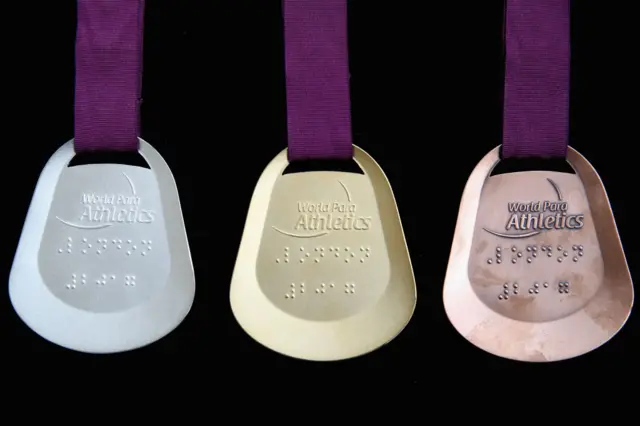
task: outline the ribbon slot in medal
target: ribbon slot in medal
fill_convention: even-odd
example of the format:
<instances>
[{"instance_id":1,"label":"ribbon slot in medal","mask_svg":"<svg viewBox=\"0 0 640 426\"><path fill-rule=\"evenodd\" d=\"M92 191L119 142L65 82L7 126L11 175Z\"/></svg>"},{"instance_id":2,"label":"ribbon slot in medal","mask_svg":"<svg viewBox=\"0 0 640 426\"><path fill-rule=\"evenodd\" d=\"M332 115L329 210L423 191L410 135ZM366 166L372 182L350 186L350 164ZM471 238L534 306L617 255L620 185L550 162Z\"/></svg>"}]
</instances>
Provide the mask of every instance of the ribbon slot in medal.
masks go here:
<instances>
[{"instance_id":1,"label":"ribbon slot in medal","mask_svg":"<svg viewBox=\"0 0 640 426\"><path fill-rule=\"evenodd\" d=\"M253 195L232 279L230 299L234 315L241 326L252 338L269 348L286 355L302 359L323 361L344 359L368 353L387 343L400 333L412 316L416 301L414 277L395 200L387 178L377 163L361 149L352 144L347 43L347 0L284 0L284 12L288 123L288 148L274 158L260 177ZM329 171L312 171L282 174L289 164L311 159L354 160L363 173Z\"/></svg>"},{"instance_id":2,"label":"ribbon slot in medal","mask_svg":"<svg viewBox=\"0 0 640 426\"><path fill-rule=\"evenodd\" d=\"M44 168L38 181L19 242L9 281L10 297L16 312L28 326L45 339L69 349L93 353L110 353L134 349L156 341L176 328L189 312L195 293L194 274L175 181L168 166L157 151L138 137L139 106L141 85L143 1L119 0L78 0L78 22L76 51L75 136L55 152ZM80 152L138 152L150 168L121 164L94 164L70 165L71 160Z\"/></svg>"},{"instance_id":3,"label":"ribbon slot in medal","mask_svg":"<svg viewBox=\"0 0 640 426\"><path fill-rule=\"evenodd\" d=\"M630 314L634 298L631 278L607 195L598 174L587 160L568 145L570 34L569 23L570 9L568 0L549 0L533 2L525 0L506 0L506 67L502 159L518 157L564 158L576 173L533 171L490 175L500 161L499 146L488 153L474 169L464 190L443 292L444 304L449 319L460 334L476 346L495 355L520 361L547 362L571 358L590 352L608 341L622 328Z\"/></svg>"}]
</instances>

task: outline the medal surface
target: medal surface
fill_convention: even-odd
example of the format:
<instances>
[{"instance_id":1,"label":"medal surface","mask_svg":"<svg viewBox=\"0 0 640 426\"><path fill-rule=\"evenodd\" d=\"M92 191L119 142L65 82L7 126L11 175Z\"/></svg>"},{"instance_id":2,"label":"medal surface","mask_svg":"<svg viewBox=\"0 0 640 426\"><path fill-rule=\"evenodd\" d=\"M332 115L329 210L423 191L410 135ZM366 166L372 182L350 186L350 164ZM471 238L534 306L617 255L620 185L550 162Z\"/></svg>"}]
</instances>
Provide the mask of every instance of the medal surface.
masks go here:
<instances>
[{"instance_id":1,"label":"medal surface","mask_svg":"<svg viewBox=\"0 0 640 426\"><path fill-rule=\"evenodd\" d=\"M288 164L286 149L282 151L263 172L253 195L231 284L231 304L235 317L246 332L260 343L283 354L310 360L334 360L357 356L371 351L393 339L411 319L416 299L415 282L400 220L392 191L382 170L368 154L354 146L354 159L364 174L337 172L310 172L282 174Z\"/></svg>"},{"instance_id":2,"label":"medal surface","mask_svg":"<svg viewBox=\"0 0 640 426\"><path fill-rule=\"evenodd\" d=\"M172 331L189 312L195 293L194 274L175 181L168 166L157 151L138 137L142 60L142 33L144 6L143 0L78 0L77 10L74 138L56 151L45 166L38 181L22 232L9 279L10 298L16 312L29 327L47 340L73 350L94 353L108 353L130 350L152 343ZM144 157L149 168L118 164L96 164L70 165L76 154L126 152Z\"/></svg>"},{"instance_id":3,"label":"medal surface","mask_svg":"<svg viewBox=\"0 0 640 426\"><path fill-rule=\"evenodd\" d=\"M444 306L449 319L459 333L476 346L495 355L521 361L544 362L568 359L592 351L612 338L624 325L631 312L634 296L632 282L607 194L596 171L586 159L569 146L570 32L570 0L507 0L505 22L506 62L502 145L488 153L471 174L463 194L443 292ZM490 175L499 161L513 161L517 158L565 159L575 173L532 171Z\"/></svg>"},{"instance_id":4,"label":"medal surface","mask_svg":"<svg viewBox=\"0 0 640 426\"><path fill-rule=\"evenodd\" d=\"M448 317L458 332L475 345L495 355L522 361L554 361L575 357L590 351L605 343L621 329L630 314L634 296L632 282L606 192L598 175L589 162L572 148L568 150L567 160L577 174L541 171L513 173L489 176L499 160L499 148L495 148L479 163L469 179L463 195L444 287L444 304Z\"/></svg>"},{"instance_id":5,"label":"medal surface","mask_svg":"<svg viewBox=\"0 0 640 426\"><path fill-rule=\"evenodd\" d=\"M20 318L39 335L59 345L79 351L101 353L128 350L151 343L173 330L189 312L195 293L194 275L176 186L170 170L157 151L140 139L140 153L151 168L114 164L92 164L67 167L74 154L72 141L64 145L50 158L39 179L25 223L11 272L9 286L11 301Z\"/></svg>"},{"instance_id":6,"label":"medal surface","mask_svg":"<svg viewBox=\"0 0 640 426\"><path fill-rule=\"evenodd\" d=\"M275 157L264 171L254 191L232 279L230 299L233 312L241 327L253 338L268 348L289 356L310 360L323 361L346 359L371 352L394 338L410 320L416 303L415 283L397 207L389 183L380 167L369 155L352 143L347 38L347 4L345 0L283 0L287 108L288 148ZM323 171L284 173L290 163L303 163L310 160L330 160L357 163L362 173Z\"/></svg>"}]
</instances>

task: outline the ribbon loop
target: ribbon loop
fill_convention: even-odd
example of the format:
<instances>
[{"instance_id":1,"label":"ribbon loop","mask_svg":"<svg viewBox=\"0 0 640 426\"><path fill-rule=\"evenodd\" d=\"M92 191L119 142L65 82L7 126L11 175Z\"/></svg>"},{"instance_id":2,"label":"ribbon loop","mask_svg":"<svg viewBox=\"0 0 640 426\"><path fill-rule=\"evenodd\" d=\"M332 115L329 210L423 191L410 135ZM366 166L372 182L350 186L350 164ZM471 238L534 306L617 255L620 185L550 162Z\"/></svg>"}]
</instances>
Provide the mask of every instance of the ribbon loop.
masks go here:
<instances>
[{"instance_id":1,"label":"ribbon loop","mask_svg":"<svg viewBox=\"0 0 640 426\"><path fill-rule=\"evenodd\" d=\"M76 60L74 147L76 152L95 151L137 151L139 146L138 138L139 124L139 108L141 85L144 0L77 0L77 11Z\"/></svg>"},{"instance_id":2,"label":"ribbon loop","mask_svg":"<svg viewBox=\"0 0 640 426\"><path fill-rule=\"evenodd\" d=\"M285 61L288 129L288 151L289 161L308 159L349 159L353 157L349 84L347 28L347 0L283 0L285 46Z\"/></svg>"},{"instance_id":3,"label":"ribbon loop","mask_svg":"<svg viewBox=\"0 0 640 426\"><path fill-rule=\"evenodd\" d=\"M570 42L570 0L506 0L505 38L506 48L506 57L502 157L565 157L567 152L569 129Z\"/></svg>"}]
</instances>

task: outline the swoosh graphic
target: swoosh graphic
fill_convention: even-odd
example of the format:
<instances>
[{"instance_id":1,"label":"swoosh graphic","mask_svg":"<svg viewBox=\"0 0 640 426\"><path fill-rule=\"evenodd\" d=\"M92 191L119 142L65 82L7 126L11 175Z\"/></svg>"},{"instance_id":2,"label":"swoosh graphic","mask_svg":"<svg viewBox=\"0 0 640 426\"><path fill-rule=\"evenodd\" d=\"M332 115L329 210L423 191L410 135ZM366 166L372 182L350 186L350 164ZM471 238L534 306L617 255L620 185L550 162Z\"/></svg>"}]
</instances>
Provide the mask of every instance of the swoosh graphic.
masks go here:
<instances>
[{"instance_id":1,"label":"swoosh graphic","mask_svg":"<svg viewBox=\"0 0 640 426\"><path fill-rule=\"evenodd\" d=\"M283 231L279 229L274 226L271 227L276 231L280 233L291 237L302 238L314 238L326 235L328 234L328 232L324 232L316 234L306 235L295 234Z\"/></svg>"},{"instance_id":2,"label":"swoosh graphic","mask_svg":"<svg viewBox=\"0 0 640 426\"><path fill-rule=\"evenodd\" d=\"M109 223L97 225L82 225L76 224L66 221L61 218L56 216L56 220L57 219L64 224L69 226L72 227L80 229L100 229L109 227L113 225L112 223Z\"/></svg>"},{"instance_id":3,"label":"swoosh graphic","mask_svg":"<svg viewBox=\"0 0 640 426\"><path fill-rule=\"evenodd\" d=\"M109 227L113 225L113 223L109 223L96 225L81 225L72 223L65 220L61 218L56 216L56 218L65 225L79 229L101 229ZM126 173L122 172L122 174L127 180L133 195L136 196L136 192L135 187L131 179Z\"/></svg>"},{"instance_id":4,"label":"swoosh graphic","mask_svg":"<svg viewBox=\"0 0 640 426\"><path fill-rule=\"evenodd\" d=\"M499 237L516 239L532 237L539 234L543 231L534 231L522 234L507 234L494 231L491 230L486 228L483 228L485 231Z\"/></svg>"},{"instance_id":5,"label":"swoosh graphic","mask_svg":"<svg viewBox=\"0 0 640 426\"><path fill-rule=\"evenodd\" d=\"M494 231L490 230L486 228L482 228L487 232L499 237L517 239L522 238L526 238L534 236L539 234L543 231L534 231L522 234L507 234ZM563 197L559 187L552 179L548 178L546 179L551 185L555 191L559 200L559 201L563 201Z\"/></svg>"}]
</instances>

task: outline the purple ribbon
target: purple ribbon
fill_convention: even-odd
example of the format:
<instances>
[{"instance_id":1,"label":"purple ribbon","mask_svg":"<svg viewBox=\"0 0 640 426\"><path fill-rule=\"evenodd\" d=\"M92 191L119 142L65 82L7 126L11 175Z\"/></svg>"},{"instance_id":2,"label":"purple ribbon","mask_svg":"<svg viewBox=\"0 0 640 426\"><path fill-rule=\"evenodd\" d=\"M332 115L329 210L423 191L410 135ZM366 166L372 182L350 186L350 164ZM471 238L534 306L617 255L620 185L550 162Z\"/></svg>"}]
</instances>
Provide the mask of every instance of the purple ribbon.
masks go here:
<instances>
[{"instance_id":1,"label":"purple ribbon","mask_svg":"<svg viewBox=\"0 0 640 426\"><path fill-rule=\"evenodd\" d=\"M75 96L75 122L74 145L76 152L93 151L138 151L139 107L141 90L142 52L144 0L77 0L76 71Z\"/></svg>"},{"instance_id":2,"label":"purple ribbon","mask_svg":"<svg viewBox=\"0 0 640 426\"><path fill-rule=\"evenodd\" d=\"M570 0L506 0L505 38L506 48L506 57L503 136L502 153L503 158L516 157L565 157L567 151L569 127L570 42Z\"/></svg>"},{"instance_id":3,"label":"purple ribbon","mask_svg":"<svg viewBox=\"0 0 640 426\"><path fill-rule=\"evenodd\" d=\"M285 47L285 61L288 131L288 155L289 161L308 159L349 159L353 156L349 84L347 29L347 0L283 0Z\"/></svg>"}]
</instances>

